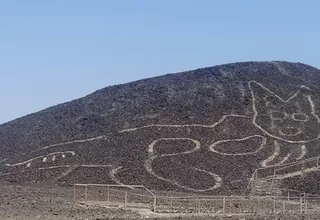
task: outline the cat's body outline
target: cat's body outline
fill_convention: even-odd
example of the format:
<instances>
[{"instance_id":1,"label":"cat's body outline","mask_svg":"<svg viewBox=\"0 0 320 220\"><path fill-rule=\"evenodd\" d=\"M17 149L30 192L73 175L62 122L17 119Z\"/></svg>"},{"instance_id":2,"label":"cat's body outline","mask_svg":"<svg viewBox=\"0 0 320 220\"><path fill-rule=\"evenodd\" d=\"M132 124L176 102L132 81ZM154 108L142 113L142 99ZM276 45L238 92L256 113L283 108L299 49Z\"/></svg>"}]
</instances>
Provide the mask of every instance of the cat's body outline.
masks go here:
<instances>
[{"instance_id":1,"label":"cat's body outline","mask_svg":"<svg viewBox=\"0 0 320 220\"><path fill-rule=\"evenodd\" d=\"M316 137L312 139L308 140L300 140L296 141L283 139L271 134L263 128L257 123L257 119L259 116L256 104L256 95L252 86L252 85L256 85L271 95L284 103L288 103L302 94L300 90L293 95L287 99L283 99L275 93L270 90L266 87L259 83L255 81L249 81L248 85L252 98L252 103L253 115L248 116L246 115L235 115L231 114L222 116L219 120L211 125L192 124L190 125L148 125L136 128L120 130L118 134L129 132L134 132L143 129L160 128L158 129L173 128L214 128L224 122L225 119L230 118L252 119L252 125L260 130L264 135L256 134L252 134L255 135L260 136L267 139L274 139L274 152L281 150L281 145L279 148L279 143L281 144L283 142L287 144L302 147L303 145L305 150L306 148L305 144L309 142L315 141L319 139L320 134ZM280 163L275 163L274 153L270 156L260 163L260 166L265 167L271 167L281 165L287 162L289 158L285 160L281 160ZM305 95L310 105L311 109L311 115L315 117L319 123L320 119L316 114L315 107L313 103L311 95ZM149 163L147 171L153 175L155 174L150 172L150 168L152 171L152 162L154 159L161 158L161 155L157 157L150 161L150 158L155 156L149 153L145 161L145 168L147 163ZM249 137L250 136L243 137L231 139L218 139L214 142L204 148L210 149L210 145L211 146L218 142L231 141L238 141L242 138L245 139ZM258 153L261 149L266 147L266 141L263 141L263 144L254 152L249 154L254 154ZM300 160L303 159L306 153L302 153L295 157ZM46 149L53 148L57 145L50 145L41 149ZM173 180L163 178L162 180L169 182ZM100 136L96 139L107 138L107 136ZM90 141L95 141L95 137L87 140ZM228 156L237 156L237 154L229 154ZM121 173L121 168L116 171ZM195 189L188 188L191 190L198 191ZM58 144L60 147L64 143ZM118 173L113 173L114 177ZM220 180L219 187L222 185ZM183 138L188 138L188 136L184 136ZM280 156L279 152L276 156ZM290 153L289 157L293 156ZM73 142L67 142L68 144ZM242 156L239 153L238 156ZM119 180L118 183L122 183ZM198 190L199 192L204 190ZM215 179L221 180L219 178ZM209 190L213 190L212 188ZM284 156L287 157L288 155Z\"/></svg>"}]
</instances>

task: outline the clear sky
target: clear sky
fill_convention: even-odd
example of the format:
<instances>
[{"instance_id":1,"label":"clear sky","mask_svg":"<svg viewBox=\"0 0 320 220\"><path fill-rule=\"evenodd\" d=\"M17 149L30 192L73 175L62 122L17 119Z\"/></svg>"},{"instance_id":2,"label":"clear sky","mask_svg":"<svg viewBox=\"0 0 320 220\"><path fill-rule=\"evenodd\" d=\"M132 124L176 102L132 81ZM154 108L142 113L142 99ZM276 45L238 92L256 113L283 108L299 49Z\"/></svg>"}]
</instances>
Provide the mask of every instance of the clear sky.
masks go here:
<instances>
[{"instance_id":1,"label":"clear sky","mask_svg":"<svg viewBox=\"0 0 320 220\"><path fill-rule=\"evenodd\" d=\"M5 122L59 103L71 100L85 95L103 87L168 73L232 62L255 60L282 60L303 62L320 68L320 12L320 0L270 0L266 1L250 0L100 0L57 0L51 1L37 0L0 0L0 71L1 77L0 96L1 106L0 123Z\"/></svg>"}]
</instances>

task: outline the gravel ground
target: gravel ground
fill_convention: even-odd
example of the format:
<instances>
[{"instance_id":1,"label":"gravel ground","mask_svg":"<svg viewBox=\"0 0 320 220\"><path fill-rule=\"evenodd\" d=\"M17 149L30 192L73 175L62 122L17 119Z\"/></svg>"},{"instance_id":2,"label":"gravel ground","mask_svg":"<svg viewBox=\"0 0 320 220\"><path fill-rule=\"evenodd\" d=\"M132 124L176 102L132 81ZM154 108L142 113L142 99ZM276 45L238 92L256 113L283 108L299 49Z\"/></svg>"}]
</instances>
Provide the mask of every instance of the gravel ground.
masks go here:
<instances>
[{"instance_id":1,"label":"gravel ground","mask_svg":"<svg viewBox=\"0 0 320 220\"><path fill-rule=\"evenodd\" d=\"M193 220L197 219L201 220L208 219L225 219L236 220L263 219L267 220L276 219L282 219L293 220L308 219L313 220L320 219L320 216L291 216L255 217L244 216L230 217L199 216L155 215L148 213L146 215L141 215L137 212L121 209L117 209L113 208L109 209L96 206L75 205L72 201L73 196L73 192L71 188L60 187L56 186L22 185L18 185L10 183L0 183L0 219L3 220L96 220L119 219L146 219L146 218L155 220L158 219L184 219Z\"/></svg>"}]
</instances>

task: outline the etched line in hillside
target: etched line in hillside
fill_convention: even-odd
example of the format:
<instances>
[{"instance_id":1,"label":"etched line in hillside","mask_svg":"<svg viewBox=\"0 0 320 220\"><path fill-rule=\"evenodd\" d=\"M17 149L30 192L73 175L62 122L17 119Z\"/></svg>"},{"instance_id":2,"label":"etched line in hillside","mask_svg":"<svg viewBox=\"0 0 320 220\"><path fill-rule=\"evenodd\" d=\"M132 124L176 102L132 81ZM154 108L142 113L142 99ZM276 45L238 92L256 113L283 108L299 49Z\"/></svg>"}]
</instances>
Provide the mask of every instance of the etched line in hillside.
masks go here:
<instances>
[{"instance_id":1,"label":"etched line in hillside","mask_svg":"<svg viewBox=\"0 0 320 220\"><path fill-rule=\"evenodd\" d=\"M69 144L82 143L89 142L93 141L107 138L107 135L102 135L104 136L99 136L91 138L85 139L76 140L72 141L65 142L49 145L46 146L36 150L32 151L31 152L31 153L36 152L47 149L60 146L69 145Z\"/></svg>"},{"instance_id":2,"label":"etched line in hillside","mask_svg":"<svg viewBox=\"0 0 320 220\"><path fill-rule=\"evenodd\" d=\"M279 71L279 72L283 74L288 76L289 75L291 74L283 67L278 63L276 62L271 61L273 62L271 62Z\"/></svg>"},{"instance_id":3,"label":"etched line in hillside","mask_svg":"<svg viewBox=\"0 0 320 220\"><path fill-rule=\"evenodd\" d=\"M61 168L68 168L71 166L69 165L61 165L59 166L43 167L35 169L27 169L16 172L2 173L0 173L0 177L12 175L24 173L31 172L37 170L49 170Z\"/></svg>"},{"instance_id":4,"label":"etched line in hillside","mask_svg":"<svg viewBox=\"0 0 320 220\"><path fill-rule=\"evenodd\" d=\"M68 168L71 166L69 165L59 165L61 166L57 166L45 167L37 168L37 170L48 170L60 168Z\"/></svg>"},{"instance_id":5,"label":"etched line in hillside","mask_svg":"<svg viewBox=\"0 0 320 220\"><path fill-rule=\"evenodd\" d=\"M104 164L106 165L102 164L84 164L82 165L81 166L81 167L88 168L100 168L111 167L114 165L110 164Z\"/></svg>"},{"instance_id":6,"label":"etched line in hillside","mask_svg":"<svg viewBox=\"0 0 320 220\"><path fill-rule=\"evenodd\" d=\"M316 114L316 110L315 105L310 95L307 96L310 106L311 106L311 114L315 117L317 118L318 123L320 123L320 119L318 115Z\"/></svg>"},{"instance_id":7,"label":"etched line in hillside","mask_svg":"<svg viewBox=\"0 0 320 220\"><path fill-rule=\"evenodd\" d=\"M189 138L160 138L160 139L153 141L148 147L148 153L150 154L154 154L154 145L160 141L165 141L182 140L187 140L193 142L195 145L196 146L192 149L191 150L178 153L168 154L163 154L160 156L173 156L177 155L186 154L192 153L200 149L201 145L199 141Z\"/></svg>"},{"instance_id":8,"label":"etched line in hillside","mask_svg":"<svg viewBox=\"0 0 320 220\"><path fill-rule=\"evenodd\" d=\"M77 154L73 151L67 151L65 152L55 152L48 154L36 157L19 163L11 164L5 164L5 166L12 167L28 164L34 161L34 160L41 159L42 159L42 162L46 162L47 161L47 157L50 156L60 154L64 155L67 154L71 154L73 156Z\"/></svg>"},{"instance_id":9,"label":"etched line in hillside","mask_svg":"<svg viewBox=\"0 0 320 220\"><path fill-rule=\"evenodd\" d=\"M298 96L301 92L301 90L299 90L287 99L286 100L282 98L275 93L256 81L250 81L248 84L252 99L253 118L252 121L253 125L260 129L263 132L267 135L276 139L284 141L288 143L305 143L311 141L316 140L320 138L320 134L316 137L309 140L289 140L272 134L268 131L263 128L257 123L257 119L259 115L259 113L257 109L257 102L256 95L253 88L252 89L252 84L256 84L257 85L267 92L272 96L284 103L287 103ZM317 116L315 108L315 105L312 99L311 95L306 95L308 103L309 103L311 110L311 114L316 118L318 123L320 123L320 119L319 116ZM309 88L305 86L301 86L301 88L305 88L309 89Z\"/></svg>"},{"instance_id":10,"label":"etched line in hillside","mask_svg":"<svg viewBox=\"0 0 320 220\"><path fill-rule=\"evenodd\" d=\"M275 150L274 151L272 155L266 159L261 162L261 166L264 167L269 167L274 165L269 165L267 164L271 162L278 156L279 156L280 151L280 147L278 141L274 141Z\"/></svg>"},{"instance_id":11,"label":"etched line in hillside","mask_svg":"<svg viewBox=\"0 0 320 220\"><path fill-rule=\"evenodd\" d=\"M282 179L291 178L297 176L301 176L307 173L316 172L314 171L319 171L319 170L316 166L314 167L308 168L303 170L292 172L286 174L280 175L277 174L275 177L275 179Z\"/></svg>"},{"instance_id":12,"label":"etched line in hillside","mask_svg":"<svg viewBox=\"0 0 320 220\"><path fill-rule=\"evenodd\" d=\"M218 154L230 156L239 156L250 155L258 153L265 145L267 141L266 137L259 135L253 135L243 138L237 139L233 139L221 140L216 142L209 146L210 151L211 151ZM250 139L256 137L261 138L261 143L258 149L252 152L244 153L227 153L221 152L215 149L215 148L218 144L230 142L241 142Z\"/></svg>"},{"instance_id":13,"label":"etched line in hillside","mask_svg":"<svg viewBox=\"0 0 320 220\"><path fill-rule=\"evenodd\" d=\"M296 160L300 160L304 158L307 152L306 146L304 145L302 145L301 148L301 155L300 156L296 158Z\"/></svg>"},{"instance_id":14,"label":"etched line in hillside","mask_svg":"<svg viewBox=\"0 0 320 220\"><path fill-rule=\"evenodd\" d=\"M116 167L110 170L109 175L112 180L113 181L118 184L120 185L124 185L116 176L116 174L124 167L120 166L118 167Z\"/></svg>"},{"instance_id":15,"label":"etched line in hillside","mask_svg":"<svg viewBox=\"0 0 320 220\"><path fill-rule=\"evenodd\" d=\"M185 186L174 180L168 179L158 175L153 171L152 165L153 161L158 157L154 156L152 157L151 157L145 161L145 166L148 172L155 177L163 181L167 182L176 186L180 188L185 189L190 191L199 192L204 192L214 190L221 187L222 183L222 178L216 174L205 170L194 167L188 167L188 169L196 170L196 171L205 173L213 177L215 184L214 182L213 186L205 189L197 189Z\"/></svg>"},{"instance_id":16,"label":"etched line in hillside","mask_svg":"<svg viewBox=\"0 0 320 220\"><path fill-rule=\"evenodd\" d=\"M123 168L122 166L118 166L118 167L111 169L109 173L109 176L112 180L113 181L119 185L121 185L125 186L125 184L123 184L116 176L118 172L119 174L119 171ZM133 187L129 187L128 185L128 188L134 189Z\"/></svg>"},{"instance_id":17,"label":"etched line in hillside","mask_svg":"<svg viewBox=\"0 0 320 220\"><path fill-rule=\"evenodd\" d=\"M162 180L179 187L180 188L196 192L201 192L210 191L218 188L221 187L222 183L222 179L216 174L199 168L186 166L189 169L204 173L210 175L215 181L215 182L212 187L211 187L204 189L196 189L185 186L178 182L177 181L165 178L157 174L153 171L152 164L155 159L162 157L166 157L179 155L188 154L192 153L200 149L201 145L199 141L189 138L162 138L152 142L148 147L148 151L149 157L145 162L145 167L147 171L148 172L155 177L161 180ZM156 151L155 153L154 147L156 143L157 143L164 140L165 141L185 140L193 142L196 146L192 149L187 151L185 151L178 153L166 154L162 154L159 156L155 155Z\"/></svg>"},{"instance_id":18,"label":"etched line in hillside","mask_svg":"<svg viewBox=\"0 0 320 220\"><path fill-rule=\"evenodd\" d=\"M56 181L62 179L64 177L65 177L75 170L78 166L79 165L72 165L74 166L69 166L69 168L64 172L56 178L54 180Z\"/></svg>"},{"instance_id":19,"label":"etched line in hillside","mask_svg":"<svg viewBox=\"0 0 320 220\"><path fill-rule=\"evenodd\" d=\"M174 124L170 125L153 124L139 127L127 129L121 130L120 129L119 133L122 133L134 131L146 128L158 127L163 128L167 127L170 128L176 128L193 127L211 128L213 128L222 123L226 118L231 117L238 117L249 118L249 116L232 114L228 114L230 115L225 115L217 122L211 125L195 124L188 124L178 125Z\"/></svg>"},{"instance_id":20,"label":"etched line in hillside","mask_svg":"<svg viewBox=\"0 0 320 220\"><path fill-rule=\"evenodd\" d=\"M5 162L9 159L4 159L0 161L0 164Z\"/></svg>"},{"instance_id":21,"label":"etched line in hillside","mask_svg":"<svg viewBox=\"0 0 320 220\"><path fill-rule=\"evenodd\" d=\"M292 153L288 153L279 163L274 164L274 166L278 166L283 164L290 158L291 154Z\"/></svg>"}]
</instances>

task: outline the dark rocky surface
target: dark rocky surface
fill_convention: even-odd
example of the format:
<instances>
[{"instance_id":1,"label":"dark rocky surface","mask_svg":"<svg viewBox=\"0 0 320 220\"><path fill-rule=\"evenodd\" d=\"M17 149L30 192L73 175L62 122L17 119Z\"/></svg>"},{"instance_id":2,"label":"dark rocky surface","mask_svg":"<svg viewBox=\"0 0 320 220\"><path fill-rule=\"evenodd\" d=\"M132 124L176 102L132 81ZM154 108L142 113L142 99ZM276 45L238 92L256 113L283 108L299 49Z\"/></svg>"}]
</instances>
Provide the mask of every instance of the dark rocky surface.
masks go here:
<instances>
[{"instance_id":1,"label":"dark rocky surface","mask_svg":"<svg viewBox=\"0 0 320 220\"><path fill-rule=\"evenodd\" d=\"M244 62L211 67L137 81L127 84L107 87L82 98L46 109L1 125L0 130L0 178L12 182L57 182L61 184L84 183L109 183L142 184L149 188L164 190L180 190L201 193L234 194L244 192L249 180L256 168L296 162L319 155L320 121L318 117L320 104L320 70L304 64L284 62ZM310 186L302 188L311 192L317 191L318 171L313 171L308 178L296 176L285 179L286 183L296 189L306 180Z\"/></svg>"}]
</instances>

